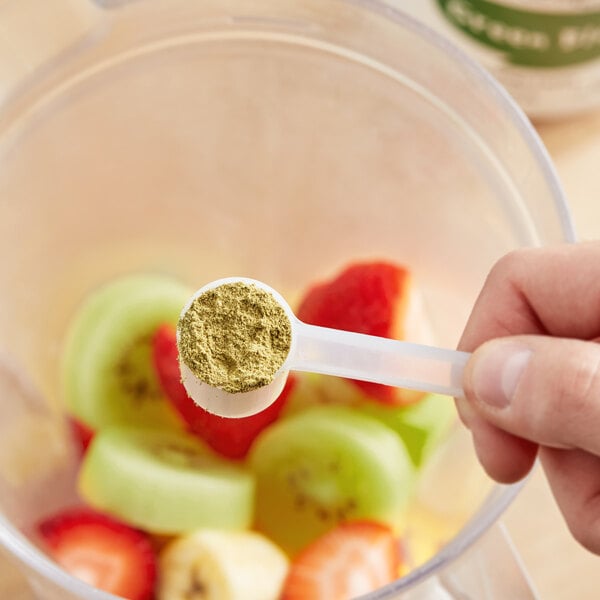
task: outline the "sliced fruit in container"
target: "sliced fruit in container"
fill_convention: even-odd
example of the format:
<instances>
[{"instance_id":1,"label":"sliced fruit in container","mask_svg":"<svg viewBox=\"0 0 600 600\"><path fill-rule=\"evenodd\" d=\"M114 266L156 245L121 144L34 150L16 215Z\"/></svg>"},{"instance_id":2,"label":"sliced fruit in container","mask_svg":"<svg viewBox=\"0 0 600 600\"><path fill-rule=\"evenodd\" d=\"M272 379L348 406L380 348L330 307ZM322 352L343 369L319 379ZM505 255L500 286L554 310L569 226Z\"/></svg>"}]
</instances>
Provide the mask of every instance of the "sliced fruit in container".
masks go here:
<instances>
[{"instance_id":1,"label":"sliced fruit in container","mask_svg":"<svg viewBox=\"0 0 600 600\"><path fill-rule=\"evenodd\" d=\"M388 405L373 401L363 394L347 380L339 378L305 373L298 375L296 383L282 412L284 418L301 412L314 406L325 405L336 405L349 406L380 421L398 434L404 443L416 467L420 467L446 435L458 418L453 400L449 397L436 394L428 394L418 402L404 406Z\"/></svg>"},{"instance_id":2,"label":"sliced fruit in container","mask_svg":"<svg viewBox=\"0 0 600 600\"><path fill-rule=\"evenodd\" d=\"M79 490L84 499L95 508L114 515L132 525L153 533L166 534L182 533L205 527L238 529L248 527L252 522L254 502L254 480L252 474L243 466L231 463L219 457L197 438L183 432L137 428L130 426L115 426L102 430L96 434L83 460L79 478Z\"/></svg>"},{"instance_id":3,"label":"sliced fruit in container","mask_svg":"<svg viewBox=\"0 0 600 600\"><path fill-rule=\"evenodd\" d=\"M414 467L402 442L396 433L378 421L353 409L339 406L331 407L322 406L313 408L275 423L260 435L251 450L249 460L256 477L257 490L256 521L257 528L266 534L287 551L293 553L341 522L364 518L376 520L396 526L400 523L413 487Z\"/></svg>"},{"instance_id":4,"label":"sliced fruit in container","mask_svg":"<svg viewBox=\"0 0 600 600\"><path fill-rule=\"evenodd\" d=\"M352 380L319 374L303 372L296 374L296 383L282 411L282 416L289 416L315 406L325 405L348 406L352 407L359 406L366 402L375 403L355 385Z\"/></svg>"},{"instance_id":5,"label":"sliced fruit in container","mask_svg":"<svg viewBox=\"0 0 600 600\"><path fill-rule=\"evenodd\" d=\"M151 359L152 335L162 323L176 323L180 312L190 294L190 290L180 282L164 275L144 274L120 278L101 287L87 297L73 320L67 334L63 358L63 377L65 401L69 412L78 420L95 430L114 423L130 423L174 427L181 426L179 417L167 401L158 383Z\"/></svg>"},{"instance_id":6,"label":"sliced fruit in container","mask_svg":"<svg viewBox=\"0 0 600 600\"><path fill-rule=\"evenodd\" d=\"M153 597L157 573L157 559L151 543L145 534L110 517L84 508L75 508L61 512L40 523L38 529L44 546L52 558L66 571L94 587L130 600L149 600Z\"/></svg>"},{"instance_id":7,"label":"sliced fruit in container","mask_svg":"<svg viewBox=\"0 0 600 600\"><path fill-rule=\"evenodd\" d=\"M315 285L309 289L299 304L296 314L300 320L310 324L388 338L398 339L421 343L431 343L430 335L421 308L420 296L416 293L412 275L405 267L388 262L374 261L352 264L332 279ZM369 397L385 404L408 404L423 398L421 392L387 386L371 382L352 381Z\"/></svg>"},{"instance_id":8,"label":"sliced fruit in container","mask_svg":"<svg viewBox=\"0 0 600 600\"><path fill-rule=\"evenodd\" d=\"M395 407L372 403L362 403L359 407L360 411L379 420L396 432L402 439L416 467L420 468L444 437L458 418L453 400L449 397L433 394L425 396L419 403L403 407Z\"/></svg>"},{"instance_id":9,"label":"sliced fruit in container","mask_svg":"<svg viewBox=\"0 0 600 600\"><path fill-rule=\"evenodd\" d=\"M320 537L301 552L293 561L280 600L350 600L376 590L399 577L401 561L400 545L390 528L377 522L359 521L342 524Z\"/></svg>"},{"instance_id":10,"label":"sliced fruit in container","mask_svg":"<svg viewBox=\"0 0 600 600\"><path fill-rule=\"evenodd\" d=\"M284 580L288 571L288 560L285 554L272 542L258 533L249 531L238 532L209 530L201 530L179 538L166 547L161 554L160 561L161 578L157 593L157 600L181 600L185 599L220 600L278 600Z\"/></svg>"},{"instance_id":11,"label":"sliced fruit in container","mask_svg":"<svg viewBox=\"0 0 600 600\"><path fill-rule=\"evenodd\" d=\"M290 375L282 392L272 405L263 411L252 416L240 418L226 418L212 414L196 404L189 396L181 381L178 359L175 328L169 325L162 325L153 336L153 360L160 385L168 398L185 422L189 431L203 439L210 447L223 456L234 459L244 458L258 434L279 417L294 386L294 376Z\"/></svg>"}]
</instances>

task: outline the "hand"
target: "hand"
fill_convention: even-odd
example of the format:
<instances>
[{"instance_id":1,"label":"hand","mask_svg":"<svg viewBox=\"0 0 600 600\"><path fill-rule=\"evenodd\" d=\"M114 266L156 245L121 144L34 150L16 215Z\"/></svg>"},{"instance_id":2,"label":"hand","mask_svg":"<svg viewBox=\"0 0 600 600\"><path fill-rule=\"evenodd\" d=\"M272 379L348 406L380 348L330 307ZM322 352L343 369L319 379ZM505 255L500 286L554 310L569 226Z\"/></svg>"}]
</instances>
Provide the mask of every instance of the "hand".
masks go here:
<instances>
[{"instance_id":1,"label":"hand","mask_svg":"<svg viewBox=\"0 0 600 600\"><path fill-rule=\"evenodd\" d=\"M595 242L546 248L518 250L502 258L492 269L477 300L460 342L459 349L473 352L464 375L465 398L456 401L462 421L471 431L479 460L490 476L500 482L508 483L523 479L539 456L555 498L574 537L590 551L600 554L600 343L600 243Z\"/></svg>"}]
</instances>

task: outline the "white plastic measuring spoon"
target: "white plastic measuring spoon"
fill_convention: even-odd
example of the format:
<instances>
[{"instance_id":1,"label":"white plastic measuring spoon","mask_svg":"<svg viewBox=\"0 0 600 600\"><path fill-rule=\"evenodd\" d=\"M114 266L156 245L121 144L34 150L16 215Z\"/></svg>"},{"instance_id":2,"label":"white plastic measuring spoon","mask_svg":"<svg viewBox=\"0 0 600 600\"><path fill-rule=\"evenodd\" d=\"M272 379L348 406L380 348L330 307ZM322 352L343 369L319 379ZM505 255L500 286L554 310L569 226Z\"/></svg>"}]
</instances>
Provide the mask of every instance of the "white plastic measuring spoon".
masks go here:
<instances>
[{"instance_id":1,"label":"white plastic measuring spoon","mask_svg":"<svg viewBox=\"0 0 600 600\"><path fill-rule=\"evenodd\" d=\"M247 392L231 393L205 383L198 378L184 362L179 361L182 381L190 397L200 406L212 413L226 417L243 417L258 413L268 407L282 391L290 370L318 373L378 383L426 392L457 396L463 396L462 377L469 353L306 324L298 319L282 296L268 285L254 279L233 277L214 281L200 288L190 299L182 311L182 316L187 312L195 299L207 292L222 285L239 282L262 289L270 294L284 310L290 320L292 332L290 351L270 384Z\"/></svg>"}]
</instances>

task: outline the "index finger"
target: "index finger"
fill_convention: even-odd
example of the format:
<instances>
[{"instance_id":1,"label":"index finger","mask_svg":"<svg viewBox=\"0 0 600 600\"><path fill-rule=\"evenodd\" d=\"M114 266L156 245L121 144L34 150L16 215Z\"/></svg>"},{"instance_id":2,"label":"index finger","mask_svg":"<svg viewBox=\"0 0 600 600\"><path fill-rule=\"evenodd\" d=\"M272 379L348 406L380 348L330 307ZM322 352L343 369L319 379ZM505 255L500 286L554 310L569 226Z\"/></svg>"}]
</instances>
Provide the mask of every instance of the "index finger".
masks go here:
<instances>
[{"instance_id":1,"label":"index finger","mask_svg":"<svg viewBox=\"0 0 600 600\"><path fill-rule=\"evenodd\" d=\"M568 244L551 247L522 249L511 252L497 262L490 272L475 304L458 347L462 350L472 351L489 339L520 334L537 334L586 340L600 337L600 241L576 244Z\"/></svg>"}]
</instances>

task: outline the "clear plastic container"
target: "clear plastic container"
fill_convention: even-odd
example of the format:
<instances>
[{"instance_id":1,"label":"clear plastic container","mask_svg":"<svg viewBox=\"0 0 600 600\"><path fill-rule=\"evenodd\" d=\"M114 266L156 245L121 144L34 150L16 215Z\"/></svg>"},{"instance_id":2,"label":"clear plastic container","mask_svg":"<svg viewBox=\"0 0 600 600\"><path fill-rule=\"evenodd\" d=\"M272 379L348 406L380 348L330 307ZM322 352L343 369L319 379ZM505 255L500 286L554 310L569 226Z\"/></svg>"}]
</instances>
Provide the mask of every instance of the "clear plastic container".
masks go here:
<instances>
[{"instance_id":1,"label":"clear plastic container","mask_svg":"<svg viewBox=\"0 0 600 600\"><path fill-rule=\"evenodd\" d=\"M40 599L109 599L61 571L25 537L36 519L73 500L74 456L65 440L58 373L61 345L68 320L85 294L119 273L152 269L171 272L196 285L236 273L268 282L289 300L308 283L357 258L386 257L409 265L418 280L439 345L454 347L485 275L495 260L513 248L575 239L568 210L547 154L528 122L495 82L454 47L382 3L356 0L204 0L146 0L104 3L103 7L80 0L11 0L0 5L0 21L10 24L11 39L0 38L0 67L0 108L0 271L0 346L2 391L0 401L0 543L23 571ZM416 539L430 538L429 548L413 550L427 557L407 576L368 598L449 598L534 597L524 574L495 522L519 488L492 486L479 469L466 435L459 428L424 475L412 519ZM36 27L38 36L18 35L18 27Z\"/></svg>"}]
</instances>

